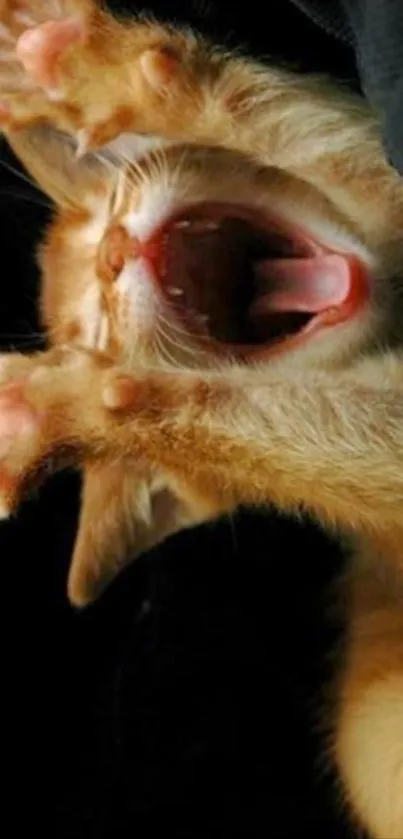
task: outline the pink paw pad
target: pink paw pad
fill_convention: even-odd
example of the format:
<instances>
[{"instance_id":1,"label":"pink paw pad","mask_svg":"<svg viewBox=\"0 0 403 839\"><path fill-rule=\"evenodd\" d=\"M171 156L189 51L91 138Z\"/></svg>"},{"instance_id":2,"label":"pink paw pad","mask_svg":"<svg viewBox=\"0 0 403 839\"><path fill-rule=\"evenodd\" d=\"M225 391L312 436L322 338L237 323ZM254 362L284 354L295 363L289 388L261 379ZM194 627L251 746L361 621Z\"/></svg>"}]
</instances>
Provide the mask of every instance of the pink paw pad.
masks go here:
<instances>
[{"instance_id":1,"label":"pink paw pad","mask_svg":"<svg viewBox=\"0 0 403 839\"><path fill-rule=\"evenodd\" d=\"M65 50L83 38L83 27L81 22L76 19L70 18L63 21L50 21L27 30L20 36L16 49L16 54L25 71L40 87L51 90L57 88L57 68L58 60Z\"/></svg>"},{"instance_id":2,"label":"pink paw pad","mask_svg":"<svg viewBox=\"0 0 403 839\"><path fill-rule=\"evenodd\" d=\"M4 446L11 440L17 436L30 433L36 429L37 425L37 418L35 410L28 403L24 395L24 385L20 382L14 382L0 388L0 456L4 455Z\"/></svg>"},{"instance_id":3,"label":"pink paw pad","mask_svg":"<svg viewBox=\"0 0 403 839\"><path fill-rule=\"evenodd\" d=\"M7 462L14 442L35 432L38 426L38 419L35 411L26 400L24 394L24 383L19 381L0 387L0 520L8 518L12 510L20 479L19 470L13 470Z\"/></svg>"}]
</instances>

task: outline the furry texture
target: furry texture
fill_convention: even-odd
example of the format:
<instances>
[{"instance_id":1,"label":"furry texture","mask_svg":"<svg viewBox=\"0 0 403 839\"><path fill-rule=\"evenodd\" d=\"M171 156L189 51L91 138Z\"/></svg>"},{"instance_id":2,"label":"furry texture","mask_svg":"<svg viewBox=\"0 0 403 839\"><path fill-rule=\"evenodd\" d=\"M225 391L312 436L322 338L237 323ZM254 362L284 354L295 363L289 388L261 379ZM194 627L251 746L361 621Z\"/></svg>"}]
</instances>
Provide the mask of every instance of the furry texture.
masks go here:
<instances>
[{"instance_id":1,"label":"furry texture","mask_svg":"<svg viewBox=\"0 0 403 839\"><path fill-rule=\"evenodd\" d=\"M350 629L346 654L339 673L331 745L354 813L378 839L403 838L403 576L401 520L403 448L402 364L400 359L403 185L383 157L377 124L360 101L323 83L255 65L241 57L222 54L188 32L172 31L153 23L115 21L87 0L26 3L6 0L0 4L5 54L0 70L3 128L17 155L58 208L40 253L44 279L41 306L52 349L36 357L3 356L0 410L2 447L1 493L4 516L15 506L27 482L48 464L81 463L85 474L81 518L69 582L70 598L79 604L90 601L116 573L125 559L183 528L244 504L274 503L284 509L305 508L352 539L354 550L351 572L345 584ZM247 361L224 358L196 332L182 329L174 306L150 285L138 265L134 275L127 249L188 203L235 201L269 208L359 261L371 275L371 294L357 314L284 351Z\"/></svg>"}]
</instances>

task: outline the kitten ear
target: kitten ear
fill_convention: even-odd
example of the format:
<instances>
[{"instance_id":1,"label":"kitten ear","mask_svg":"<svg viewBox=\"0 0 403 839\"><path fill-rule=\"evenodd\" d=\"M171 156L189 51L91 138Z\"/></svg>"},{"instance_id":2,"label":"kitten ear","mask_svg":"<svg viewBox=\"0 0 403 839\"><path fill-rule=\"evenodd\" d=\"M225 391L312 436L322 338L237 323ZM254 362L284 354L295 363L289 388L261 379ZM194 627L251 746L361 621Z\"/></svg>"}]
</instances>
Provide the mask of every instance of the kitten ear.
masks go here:
<instances>
[{"instance_id":1,"label":"kitten ear","mask_svg":"<svg viewBox=\"0 0 403 839\"><path fill-rule=\"evenodd\" d=\"M94 193L104 182L106 170L95 155L89 154L78 158L76 147L73 139L44 123L6 134L7 140L16 156L39 187L59 207L67 209L77 206L77 195L81 206L91 199Z\"/></svg>"},{"instance_id":2,"label":"kitten ear","mask_svg":"<svg viewBox=\"0 0 403 839\"><path fill-rule=\"evenodd\" d=\"M120 465L105 465L97 463L85 466L79 527L68 582L68 596L73 605L83 607L96 599L126 564L164 540L168 536L184 528L201 522L206 516L197 514L196 510L189 508L167 488L151 489L149 477L146 473L136 475L134 468Z\"/></svg>"}]
</instances>

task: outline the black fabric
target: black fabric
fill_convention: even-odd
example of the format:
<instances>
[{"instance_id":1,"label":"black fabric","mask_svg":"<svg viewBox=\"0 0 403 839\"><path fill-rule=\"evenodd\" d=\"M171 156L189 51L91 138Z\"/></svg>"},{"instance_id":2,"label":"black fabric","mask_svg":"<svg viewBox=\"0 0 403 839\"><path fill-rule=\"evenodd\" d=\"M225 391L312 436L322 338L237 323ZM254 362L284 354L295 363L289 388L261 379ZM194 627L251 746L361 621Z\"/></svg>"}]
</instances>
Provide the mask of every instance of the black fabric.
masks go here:
<instances>
[{"instance_id":1,"label":"black fabric","mask_svg":"<svg viewBox=\"0 0 403 839\"><path fill-rule=\"evenodd\" d=\"M75 476L60 476L49 483L10 523L0 526L0 553L2 565L2 812L5 836L32 835L37 829L42 839L150 839L161 835L180 839L293 839L307 834L312 839L346 839L350 834L339 811L339 799L331 777L323 773L323 739L317 724L321 693L329 675L328 655L338 634L327 613L328 587L343 563L338 551L313 525L275 518L274 514L242 513L233 520L181 535L135 563L96 606L78 615L66 604L65 581L76 521L78 481ZM272 19L264 28L256 5L198 4L162 1L153 6L156 13L200 25L215 38L246 44L255 55L274 54L306 68L323 69L354 79L351 52L325 35L292 6L271 0ZM1 151L0 228L2 279L0 303L0 333L2 348L36 348L41 342L35 311L38 279L32 252L49 214L42 198L7 167L18 166L4 147Z\"/></svg>"},{"instance_id":2,"label":"black fabric","mask_svg":"<svg viewBox=\"0 0 403 839\"><path fill-rule=\"evenodd\" d=\"M294 0L315 22L350 46L356 55L359 73L363 89L370 103L379 114L382 122L385 146L390 161L403 175L403 0Z\"/></svg>"},{"instance_id":3,"label":"black fabric","mask_svg":"<svg viewBox=\"0 0 403 839\"><path fill-rule=\"evenodd\" d=\"M114 11L155 15L159 19L184 25L189 25L216 42L240 49L257 58L284 61L301 70L331 73L355 85L356 78L355 57L348 45L336 41L332 33L328 35L323 31L289 0L270 0L269 4L264 5L261 0L250 0L246 3L234 3L229 0L150 0L141 3L130 0L107 0L107 5Z\"/></svg>"}]
</instances>

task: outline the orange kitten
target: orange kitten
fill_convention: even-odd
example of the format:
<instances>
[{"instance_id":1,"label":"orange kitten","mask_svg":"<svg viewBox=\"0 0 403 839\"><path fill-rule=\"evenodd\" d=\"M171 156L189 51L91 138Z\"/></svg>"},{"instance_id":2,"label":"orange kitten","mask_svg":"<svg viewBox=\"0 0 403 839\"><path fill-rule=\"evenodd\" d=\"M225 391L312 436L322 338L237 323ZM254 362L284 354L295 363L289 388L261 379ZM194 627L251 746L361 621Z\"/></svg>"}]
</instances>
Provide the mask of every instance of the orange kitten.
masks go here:
<instances>
[{"instance_id":1,"label":"orange kitten","mask_svg":"<svg viewBox=\"0 0 403 839\"><path fill-rule=\"evenodd\" d=\"M403 183L385 162L376 122L359 100L325 85L220 53L192 35L145 23L115 21L87 0L28 2L0 2L4 52L0 70L1 118L8 138L17 155L58 208L40 253L43 276L41 306L52 349L36 357L2 356L0 411L2 441L1 498L5 517L16 504L26 481L50 460L80 463L84 470L83 510L68 587L73 602L85 604L113 577L124 560L184 526L211 518L241 503L274 503L285 509L306 508L350 538L354 551L345 595L349 619L348 644L338 678L332 744L348 800L359 822L378 839L403 838L403 575L401 511L403 496L403 411L401 345L403 258Z\"/></svg>"}]
</instances>

